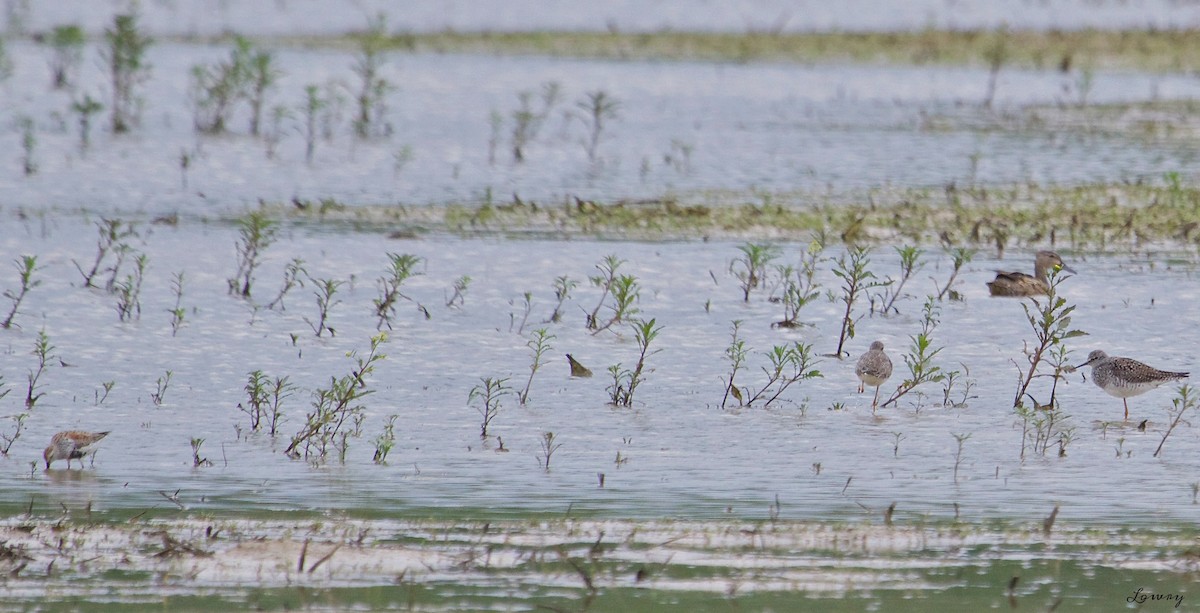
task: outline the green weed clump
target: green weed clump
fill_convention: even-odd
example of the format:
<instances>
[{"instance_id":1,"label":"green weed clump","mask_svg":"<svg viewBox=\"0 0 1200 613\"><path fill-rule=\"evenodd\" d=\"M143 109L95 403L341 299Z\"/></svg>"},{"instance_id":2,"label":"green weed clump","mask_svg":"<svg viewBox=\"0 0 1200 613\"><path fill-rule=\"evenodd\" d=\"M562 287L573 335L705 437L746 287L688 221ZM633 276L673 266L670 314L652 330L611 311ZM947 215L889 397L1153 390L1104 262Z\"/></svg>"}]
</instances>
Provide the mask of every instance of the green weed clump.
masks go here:
<instances>
[{"instance_id":1,"label":"green weed clump","mask_svg":"<svg viewBox=\"0 0 1200 613\"><path fill-rule=\"evenodd\" d=\"M819 240L813 240L801 257L799 269L789 265L776 266L783 289L778 300L784 307L784 316L782 320L772 323L773 328L796 328L802 325L799 318L801 309L820 296L819 285L815 280L818 265L821 260L820 255L824 248L823 243Z\"/></svg>"},{"instance_id":2,"label":"green weed clump","mask_svg":"<svg viewBox=\"0 0 1200 613\"><path fill-rule=\"evenodd\" d=\"M611 328L616 324L624 322L640 312L635 305L640 297L640 287L635 276L629 275L617 274L617 269L626 262L613 255L608 255L595 267L601 274L589 277L591 284L602 289L600 300L592 311L587 316L586 326L594 335ZM599 313L606 303L612 315L602 324L599 318Z\"/></svg>"},{"instance_id":3,"label":"green weed clump","mask_svg":"<svg viewBox=\"0 0 1200 613\"><path fill-rule=\"evenodd\" d=\"M355 97L356 107L355 118L353 122L355 133L359 138L366 138L375 134L391 132L382 119L386 113L386 95L395 87L379 75L384 62L383 53L388 45L388 40L385 14L381 13L370 20L367 31L359 36L359 50L352 67L353 72L359 77L360 83Z\"/></svg>"},{"instance_id":4,"label":"green weed clump","mask_svg":"<svg viewBox=\"0 0 1200 613\"><path fill-rule=\"evenodd\" d=\"M854 338L856 321L862 316L855 317L854 308L861 295L872 289L890 284L890 280L886 282L877 281L875 274L868 269L870 261L870 248L861 246L852 248L836 260L833 272L841 281L841 295L837 299L841 301L845 307L835 356L839 358L846 354L844 347L846 341Z\"/></svg>"},{"instance_id":5,"label":"green weed clump","mask_svg":"<svg viewBox=\"0 0 1200 613\"><path fill-rule=\"evenodd\" d=\"M272 54L267 51L255 49L251 42L239 36L234 38L234 47L228 59L219 61L212 65L202 64L193 67L190 95L194 113L194 127L199 132L207 134L221 134L227 130L230 117L240 104L246 104L250 113L249 132L258 137L261 129L263 107L267 93L274 85L280 76Z\"/></svg>"},{"instance_id":6,"label":"green weed clump","mask_svg":"<svg viewBox=\"0 0 1200 613\"><path fill-rule=\"evenodd\" d=\"M42 269L37 264L37 255L23 255L13 261L17 269L20 287L15 290L5 290L3 296L11 302L11 307L3 322L0 322L0 328L9 329L14 325L14 319L18 313L21 305L29 291L41 284L42 280L34 278L35 273Z\"/></svg>"},{"instance_id":7,"label":"green weed clump","mask_svg":"<svg viewBox=\"0 0 1200 613\"><path fill-rule=\"evenodd\" d=\"M521 405L526 405L528 402L532 381L536 373L544 363L544 355L552 349L551 341L555 339L555 335L549 333L546 328L541 328L534 331L532 338L526 343L532 352L532 359L530 367L530 373L524 388L517 396Z\"/></svg>"},{"instance_id":8,"label":"green weed clump","mask_svg":"<svg viewBox=\"0 0 1200 613\"><path fill-rule=\"evenodd\" d=\"M480 379L480 383L471 389L468 396L468 404L478 400L482 405L475 407L481 416L480 433L480 438L486 440L489 436L489 428L492 422L499 413L501 406L502 397L511 393L511 388L507 386L508 378L500 378L484 377Z\"/></svg>"},{"instance_id":9,"label":"green weed clump","mask_svg":"<svg viewBox=\"0 0 1200 613\"><path fill-rule=\"evenodd\" d=\"M79 67L82 62L84 47L86 40L84 32L77 24L54 26L48 38L48 42L52 49L52 56L50 62L52 77L52 86L56 89L65 89L75 81Z\"/></svg>"},{"instance_id":10,"label":"green weed clump","mask_svg":"<svg viewBox=\"0 0 1200 613\"><path fill-rule=\"evenodd\" d=\"M788 345L776 345L764 353L771 365L762 367L762 371L766 376L766 380L756 391L752 386L739 393L745 400L744 405L750 408L761 401L763 407L768 407L782 399L783 395L791 386L804 380L823 376L820 371L814 368L817 361L810 345L798 341Z\"/></svg>"},{"instance_id":11,"label":"green weed clump","mask_svg":"<svg viewBox=\"0 0 1200 613\"><path fill-rule=\"evenodd\" d=\"M227 280L229 293L247 299L251 297L255 270L261 262L262 252L275 241L278 230L278 223L261 210L253 210L236 220L239 236L236 246L238 261L237 271L233 277Z\"/></svg>"},{"instance_id":12,"label":"green weed clump","mask_svg":"<svg viewBox=\"0 0 1200 613\"><path fill-rule=\"evenodd\" d=\"M131 130L138 122L142 105L137 89L149 78L150 66L145 56L153 40L141 30L137 13L115 14L112 27L105 30L104 36L106 45L102 50L111 78L111 124L113 132L119 134Z\"/></svg>"},{"instance_id":13,"label":"green weed clump","mask_svg":"<svg viewBox=\"0 0 1200 613\"><path fill-rule=\"evenodd\" d=\"M39 330L33 352L37 360L36 367L28 371L27 380L27 393L25 401L25 409L33 409L36 404L45 393L38 390L41 388L40 380L46 370L48 364L51 359L57 357L54 353L55 346L51 344L49 338L44 330Z\"/></svg>"},{"instance_id":14,"label":"green weed clump","mask_svg":"<svg viewBox=\"0 0 1200 613\"><path fill-rule=\"evenodd\" d=\"M422 274L415 269L423 260L420 256L409 254L388 253L389 265L385 275L378 279L379 297L373 300L377 322L377 329L381 329L385 325L392 330L393 318L396 314L396 304L401 299L412 302L412 299L405 295L400 290L404 282L412 276Z\"/></svg>"},{"instance_id":15,"label":"green weed clump","mask_svg":"<svg viewBox=\"0 0 1200 613\"><path fill-rule=\"evenodd\" d=\"M645 379L646 358L653 353L649 349L650 345L657 337L663 326L657 326L655 319L635 321L631 323L639 350L638 360L632 371L624 369L620 363L610 366L608 370L612 378L612 383L607 389L610 396L610 404L619 407L632 407L636 390Z\"/></svg>"},{"instance_id":16,"label":"green weed clump","mask_svg":"<svg viewBox=\"0 0 1200 613\"><path fill-rule=\"evenodd\" d=\"M1071 327L1074 307L1059 295L1059 285L1070 276L1061 274L1059 270L1051 270L1049 274L1048 293L1044 298L1032 299L1022 305L1035 341L1026 343L1023 352L1027 365L1024 369L1018 367L1019 376L1017 389L1013 404L1014 413L1022 420L1022 443L1019 458L1024 459L1028 448L1035 454L1044 455L1049 445L1057 439L1060 455L1065 455L1067 446L1073 435L1073 429L1067 421L1068 416L1060 408L1056 393L1059 382L1064 379L1064 373L1069 372L1069 352L1064 341L1087 334ZM1034 379L1051 378L1048 400L1044 403L1038 402L1029 391ZM1051 372L1039 372L1048 361Z\"/></svg>"},{"instance_id":17,"label":"green weed clump","mask_svg":"<svg viewBox=\"0 0 1200 613\"><path fill-rule=\"evenodd\" d=\"M902 357L909 371L909 376L905 378L889 398L881 406L886 407L923 384L940 382L946 377L941 368L932 362L944 347L939 346L935 348L933 342L933 332L939 323L940 310L933 296L929 296L923 308L922 327L919 333L910 337L910 350Z\"/></svg>"},{"instance_id":18,"label":"green weed clump","mask_svg":"<svg viewBox=\"0 0 1200 613\"><path fill-rule=\"evenodd\" d=\"M282 407L283 401L294 394L298 387L291 384L288 376L270 378L261 369L249 372L244 390L247 394L247 404L238 403L238 409L249 416L249 431L254 432L264 431L271 437L275 437L284 414Z\"/></svg>"},{"instance_id":19,"label":"green weed clump","mask_svg":"<svg viewBox=\"0 0 1200 613\"><path fill-rule=\"evenodd\" d=\"M295 459L303 458L314 464L324 464L331 453L336 452L340 461L344 463L349 446L349 438L360 438L362 424L365 418L365 407L360 404L361 399L375 391L367 388L366 377L373 372L377 363L387 357L378 351L387 338L386 334L381 333L371 338L370 349L366 355L351 354L357 365L347 374L340 377L331 376L328 387L316 389L313 394L312 410L306 414L305 423L292 438L284 453Z\"/></svg>"},{"instance_id":20,"label":"green weed clump","mask_svg":"<svg viewBox=\"0 0 1200 613\"><path fill-rule=\"evenodd\" d=\"M744 302L748 303L751 291L766 285L767 268L780 254L780 248L775 245L759 243L747 243L737 247L742 254L730 262L729 272L738 280Z\"/></svg>"}]
</instances>

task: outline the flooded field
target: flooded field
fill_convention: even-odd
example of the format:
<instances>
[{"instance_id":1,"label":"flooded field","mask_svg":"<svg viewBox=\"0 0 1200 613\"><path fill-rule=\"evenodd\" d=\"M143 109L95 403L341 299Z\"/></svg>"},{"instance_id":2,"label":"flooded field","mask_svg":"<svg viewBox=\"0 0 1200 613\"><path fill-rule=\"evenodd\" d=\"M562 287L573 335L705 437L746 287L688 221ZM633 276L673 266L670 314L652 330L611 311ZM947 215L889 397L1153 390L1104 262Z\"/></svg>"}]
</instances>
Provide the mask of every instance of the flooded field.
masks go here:
<instances>
[{"instance_id":1,"label":"flooded field","mask_svg":"<svg viewBox=\"0 0 1200 613\"><path fill-rule=\"evenodd\" d=\"M1199 256L1194 242L1197 79L1188 71L776 62L611 60L521 55L387 51L378 67L384 84L364 126L357 99L364 58L342 39L320 46L256 42L278 69L259 135L250 134L250 105L236 103L220 135L196 129L212 116L196 75L229 59L233 43L201 44L185 38L219 33L345 35L380 7L360 2L323 24L299 19L308 4L249 4L196 2L146 4L152 69L138 85L139 119L125 135L110 130L102 32L113 12L103 2L70 16L12 5L4 51L13 71L0 86L0 300L0 611L173 609L668 610L1185 609L1192 605L1200 484L1195 390L1173 383L1129 399L1130 416L1078 366L1096 348L1172 371L1193 371ZM911 12L876 11L861 28L906 29L925 10L925 25L1109 27L1193 25L1191 12L1172 3L1105 3L1042 2L1018 19L989 3L928 4ZM843 5L793 19L783 3L759 2L736 24L732 4L667 2L629 22L552 3L529 28L738 31L770 22L787 31L844 27ZM1045 301L989 297L996 270L1032 271L1035 251L1055 247L1073 272L1059 277L1054 341L1031 372ZM51 46L26 35L72 18L89 31L69 85L51 88ZM510 26L507 17L417 2L396 32ZM83 467L44 466L42 449L63 429L110 432ZM871 388L859 394L854 361L879 339L896 367L873 410Z\"/></svg>"}]
</instances>

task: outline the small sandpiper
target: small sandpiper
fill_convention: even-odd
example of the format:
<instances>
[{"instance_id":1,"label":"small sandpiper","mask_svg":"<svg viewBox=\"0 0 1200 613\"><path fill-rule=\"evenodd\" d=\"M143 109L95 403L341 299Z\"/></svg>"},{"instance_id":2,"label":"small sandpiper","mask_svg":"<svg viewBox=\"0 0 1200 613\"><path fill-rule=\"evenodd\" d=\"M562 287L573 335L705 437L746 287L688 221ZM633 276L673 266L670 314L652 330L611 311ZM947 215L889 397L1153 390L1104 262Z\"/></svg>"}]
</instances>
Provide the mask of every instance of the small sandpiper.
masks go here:
<instances>
[{"instance_id":1,"label":"small sandpiper","mask_svg":"<svg viewBox=\"0 0 1200 613\"><path fill-rule=\"evenodd\" d=\"M876 339L870 346L869 350L861 356L857 362L855 372L860 381L858 392L862 393L866 385L875 386L875 393L872 406L873 410L877 407L879 391L880 386L891 376L893 368L891 360L884 351L884 344Z\"/></svg>"},{"instance_id":2,"label":"small sandpiper","mask_svg":"<svg viewBox=\"0 0 1200 613\"><path fill-rule=\"evenodd\" d=\"M48 471L53 461L66 460L70 469L72 459L80 459L82 465L82 458L86 455L96 453L95 444L108 435L110 432L94 432L74 430L59 432L52 436L50 444L44 451L43 455Z\"/></svg>"},{"instance_id":3,"label":"small sandpiper","mask_svg":"<svg viewBox=\"0 0 1200 613\"><path fill-rule=\"evenodd\" d=\"M1188 377L1190 373L1159 370L1131 358L1108 356L1103 350L1095 350L1088 354L1087 361L1074 368L1092 366L1092 380L1099 387L1112 396L1122 398L1125 410L1125 421L1129 417L1127 398L1141 394L1167 383Z\"/></svg>"}]
</instances>

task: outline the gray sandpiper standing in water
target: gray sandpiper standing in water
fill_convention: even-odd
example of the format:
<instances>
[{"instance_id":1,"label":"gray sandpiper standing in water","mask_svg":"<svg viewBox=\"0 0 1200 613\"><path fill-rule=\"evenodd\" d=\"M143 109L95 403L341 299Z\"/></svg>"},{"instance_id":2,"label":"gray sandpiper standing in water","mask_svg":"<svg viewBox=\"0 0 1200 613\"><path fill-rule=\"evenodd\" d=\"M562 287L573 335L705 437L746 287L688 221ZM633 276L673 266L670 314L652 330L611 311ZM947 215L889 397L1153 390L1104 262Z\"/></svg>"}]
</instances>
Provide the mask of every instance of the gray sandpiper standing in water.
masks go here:
<instances>
[{"instance_id":1,"label":"gray sandpiper standing in water","mask_svg":"<svg viewBox=\"0 0 1200 613\"><path fill-rule=\"evenodd\" d=\"M876 339L870 346L869 350L861 356L857 362L855 372L860 381L858 392L862 393L866 385L875 386L875 393L872 406L873 410L877 407L879 391L880 386L891 376L893 368L891 360L884 351L884 344Z\"/></svg>"},{"instance_id":2,"label":"gray sandpiper standing in water","mask_svg":"<svg viewBox=\"0 0 1200 613\"><path fill-rule=\"evenodd\" d=\"M1127 398L1139 395L1164 384L1188 377L1190 373L1159 370L1131 358L1108 356L1103 350L1095 350L1088 354L1087 361L1074 368L1092 366L1092 380L1099 387L1112 396L1122 398L1125 410L1125 421L1129 417Z\"/></svg>"},{"instance_id":3,"label":"gray sandpiper standing in water","mask_svg":"<svg viewBox=\"0 0 1200 613\"><path fill-rule=\"evenodd\" d=\"M1050 270L1064 270L1068 272L1075 273L1073 269L1065 265L1058 253L1043 250L1035 254L1034 276L1019 272L1008 272L998 271L994 280L987 283L990 295L1004 297L1022 297L1042 295L1048 294L1049 286L1048 274Z\"/></svg>"},{"instance_id":4,"label":"gray sandpiper standing in water","mask_svg":"<svg viewBox=\"0 0 1200 613\"><path fill-rule=\"evenodd\" d=\"M71 460L80 459L81 465L83 457L96 452L95 444L108 435L110 432L94 432L75 430L57 432L52 437L49 445L44 451L43 456L49 471L52 461L66 460L69 470L71 466Z\"/></svg>"}]
</instances>

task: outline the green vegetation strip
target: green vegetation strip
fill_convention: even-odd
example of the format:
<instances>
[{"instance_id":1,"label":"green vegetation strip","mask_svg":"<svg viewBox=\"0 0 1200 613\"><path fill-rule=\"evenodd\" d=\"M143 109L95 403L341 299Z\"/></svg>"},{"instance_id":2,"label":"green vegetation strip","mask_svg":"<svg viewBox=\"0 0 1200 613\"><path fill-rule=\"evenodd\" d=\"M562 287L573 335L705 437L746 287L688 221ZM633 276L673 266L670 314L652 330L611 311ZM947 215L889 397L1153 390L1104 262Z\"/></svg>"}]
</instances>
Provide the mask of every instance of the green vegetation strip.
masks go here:
<instances>
[{"instance_id":1,"label":"green vegetation strip","mask_svg":"<svg viewBox=\"0 0 1200 613\"><path fill-rule=\"evenodd\" d=\"M388 48L421 52L505 54L529 54L589 58L655 60L826 62L857 62L903 64L1002 65L1044 69L1136 69L1156 71L1183 72L1200 68L1200 31L1188 29L1090 30L1067 31L983 30L923 30L893 32L805 32L795 33L753 32L737 33L662 31L646 33L539 31L517 32L465 32L406 33L389 35ZM345 37L279 39L276 44L355 47L356 35Z\"/></svg>"},{"instance_id":2,"label":"green vegetation strip","mask_svg":"<svg viewBox=\"0 0 1200 613\"><path fill-rule=\"evenodd\" d=\"M857 196L710 193L636 201L598 202L571 197L555 202L533 202L514 197L512 201L430 206L380 205L349 205L331 200L266 205L266 214L325 225L347 224L358 230L389 232L397 238L414 237L429 231L473 235L534 235L552 237L586 236L647 240L762 237L799 240L819 239L853 244L875 243L940 244L947 246L985 245L1000 250L1014 246L1048 246L1086 251L1103 251L1109 248L1150 245L1192 247L1200 238L1200 189L1181 184L1177 175L1169 174L1164 185L1120 184L1067 187L1020 186L923 189L876 190Z\"/></svg>"},{"instance_id":3,"label":"green vegetation strip","mask_svg":"<svg viewBox=\"0 0 1200 613\"><path fill-rule=\"evenodd\" d=\"M364 521L336 518L302 521L185 519L118 522L26 517L0 522L0 568L10 602L70 596L79 604L92 600L160 603L164 584L177 599L208 593L241 600L245 590L355 589L349 600L378 603L409 598L434 603L480 604L491 599L587 601L595 597L612 604L632 597L657 602L706 596L765 598L777 607L796 595L839 601L852 597L908 598L954 592L985 601L1003 593L1037 603L1054 592L1017 591L1012 576L1024 577L1031 587L1047 582L1075 586L1071 591L1103 598L1118 603L1137 588L1160 584L1159 593L1179 589L1198 568L1194 527L1162 527L1146 530L1053 526L1052 518L1033 524L979 526L959 522L923 525L789 521L720 521L531 519L504 521L418 519ZM1112 570L1133 582L1126 586L1105 586ZM394 595L368 591L377 586L406 587ZM286 601L298 594L287 591L275 594Z\"/></svg>"}]
</instances>

